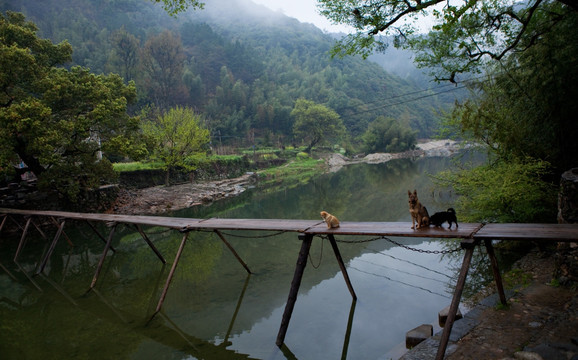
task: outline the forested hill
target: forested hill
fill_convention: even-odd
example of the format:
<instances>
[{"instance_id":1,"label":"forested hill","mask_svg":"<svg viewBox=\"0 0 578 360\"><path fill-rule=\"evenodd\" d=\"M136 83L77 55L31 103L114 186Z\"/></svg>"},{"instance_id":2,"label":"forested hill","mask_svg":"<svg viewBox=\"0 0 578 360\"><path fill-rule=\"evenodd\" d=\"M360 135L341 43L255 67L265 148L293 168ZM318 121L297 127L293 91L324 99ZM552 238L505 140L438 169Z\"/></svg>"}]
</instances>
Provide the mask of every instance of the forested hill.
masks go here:
<instances>
[{"instance_id":1,"label":"forested hill","mask_svg":"<svg viewBox=\"0 0 578 360\"><path fill-rule=\"evenodd\" d=\"M388 73L376 63L357 58L331 59L328 53L334 41L332 36L309 24L305 24L247 0L207 0L204 10L190 11L175 18L166 14L160 6L145 0L0 0L0 11L10 10L22 12L39 27L41 36L56 42L67 40L74 46L73 65L82 65L97 73L119 73L126 81L134 80L139 93L138 109L150 105L165 108L180 105L192 106L204 114L212 134L218 134L222 141L235 141L255 137L264 141L280 140L285 143L291 142L293 121L290 114L297 99L304 98L329 107L340 115L353 138L362 134L370 123L380 116L396 119L404 127L412 127L420 138L433 135L439 111L451 105L452 97L435 95L436 90L428 90L423 86Z\"/></svg>"}]
</instances>

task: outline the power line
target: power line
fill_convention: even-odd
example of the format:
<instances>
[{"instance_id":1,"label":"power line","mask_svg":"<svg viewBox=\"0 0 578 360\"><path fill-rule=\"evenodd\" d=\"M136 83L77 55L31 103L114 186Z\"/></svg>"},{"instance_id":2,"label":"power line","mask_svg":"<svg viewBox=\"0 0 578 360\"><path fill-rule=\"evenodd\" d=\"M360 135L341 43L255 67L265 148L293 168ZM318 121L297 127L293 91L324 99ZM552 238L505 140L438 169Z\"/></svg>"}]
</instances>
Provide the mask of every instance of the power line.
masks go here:
<instances>
[{"instance_id":1,"label":"power line","mask_svg":"<svg viewBox=\"0 0 578 360\"><path fill-rule=\"evenodd\" d=\"M474 77L455 83L451 83L439 86L410 92L393 96L387 98L379 99L352 107L346 107L341 109L341 111L361 106L365 106L378 103L392 100L431 91L445 88L450 86L453 87L447 90L439 91L421 96L393 103L389 103L376 107L370 109L357 111L349 115L356 115L374 111L389 107L403 104L446 93L466 88L468 83L478 80L478 79L486 77L488 75L481 75L483 76ZM457 86L457 84L465 84L463 85Z\"/></svg>"}]
</instances>

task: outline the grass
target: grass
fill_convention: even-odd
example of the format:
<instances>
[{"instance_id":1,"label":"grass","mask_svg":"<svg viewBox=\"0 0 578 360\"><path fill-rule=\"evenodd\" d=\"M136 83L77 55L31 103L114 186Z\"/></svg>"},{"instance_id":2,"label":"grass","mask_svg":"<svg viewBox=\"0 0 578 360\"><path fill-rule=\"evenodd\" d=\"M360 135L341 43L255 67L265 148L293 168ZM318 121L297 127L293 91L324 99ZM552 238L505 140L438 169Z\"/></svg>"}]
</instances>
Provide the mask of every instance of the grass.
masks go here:
<instances>
[{"instance_id":1,"label":"grass","mask_svg":"<svg viewBox=\"0 0 578 360\"><path fill-rule=\"evenodd\" d=\"M324 161L308 158L304 159L298 159L290 162L284 165L259 171L258 174L260 179L259 184L268 188L275 187L282 184L284 188L297 186L299 184L306 183L313 177L318 175L324 171Z\"/></svg>"},{"instance_id":2,"label":"grass","mask_svg":"<svg viewBox=\"0 0 578 360\"><path fill-rule=\"evenodd\" d=\"M152 170L163 169L164 163L160 162L129 162L125 163L113 163L113 169L118 172L124 172L142 170Z\"/></svg>"}]
</instances>

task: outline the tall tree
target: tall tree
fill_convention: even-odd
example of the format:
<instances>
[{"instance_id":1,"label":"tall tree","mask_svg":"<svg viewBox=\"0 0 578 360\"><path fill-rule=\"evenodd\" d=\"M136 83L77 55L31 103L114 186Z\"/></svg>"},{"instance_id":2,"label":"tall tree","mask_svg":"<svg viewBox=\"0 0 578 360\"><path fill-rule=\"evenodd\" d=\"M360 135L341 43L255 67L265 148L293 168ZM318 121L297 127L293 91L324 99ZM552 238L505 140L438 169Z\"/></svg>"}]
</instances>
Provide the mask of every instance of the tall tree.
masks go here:
<instances>
[{"instance_id":1,"label":"tall tree","mask_svg":"<svg viewBox=\"0 0 578 360\"><path fill-rule=\"evenodd\" d=\"M558 174L578 165L578 161L575 156L578 152L578 123L576 119L578 90L575 85L578 80L578 44L575 40L578 35L578 12L558 24L561 31L544 35L541 41L528 51L514 55L498 67L494 67L488 76L475 83L471 98L459 104L454 111L453 120L462 135L470 135L478 142L486 144L500 157L506 159L514 158L521 159L528 157L549 162Z\"/></svg>"},{"instance_id":2,"label":"tall tree","mask_svg":"<svg viewBox=\"0 0 578 360\"><path fill-rule=\"evenodd\" d=\"M551 185L557 183L560 174L570 168L578 166L577 153L578 124L576 120L578 90L574 85L578 80L578 45L575 40L578 35L578 12L563 19L558 25L560 31L545 34L537 44L526 51L512 55L508 60L504 61L476 84L471 98L457 106L449 120L451 126L462 137L470 137L477 142L487 144L492 161L483 167L446 176L460 197L461 211L469 216L471 221L520 221L553 222L556 218L556 188Z\"/></svg>"},{"instance_id":3,"label":"tall tree","mask_svg":"<svg viewBox=\"0 0 578 360\"><path fill-rule=\"evenodd\" d=\"M122 76L126 83L133 79L137 68L138 62L140 42L135 36L126 31L123 25L123 27L112 34L111 41L113 48L109 61L113 69Z\"/></svg>"},{"instance_id":4,"label":"tall tree","mask_svg":"<svg viewBox=\"0 0 578 360\"><path fill-rule=\"evenodd\" d=\"M171 109L159 116L154 120L143 123L143 131L145 135L152 140L153 150L154 155L158 156L164 163L167 171L166 180L166 184L170 186L170 172L175 169L182 168L189 170L195 169L193 165L188 158L193 155L205 152L205 147L210 142L209 130L204 127L203 121L202 117L190 108L176 107Z\"/></svg>"},{"instance_id":5,"label":"tall tree","mask_svg":"<svg viewBox=\"0 0 578 360\"><path fill-rule=\"evenodd\" d=\"M184 102L187 96L187 90L183 80L185 56L180 38L169 31L165 31L157 35L150 37L145 44L141 56L141 61L144 69L147 75L146 79L145 86L151 96L159 107L166 108Z\"/></svg>"},{"instance_id":6,"label":"tall tree","mask_svg":"<svg viewBox=\"0 0 578 360\"><path fill-rule=\"evenodd\" d=\"M108 179L113 168L106 159L98 161L98 155L103 151L125 152L136 148L132 137L138 129L138 119L127 115L127 104L137 99L134 84L125 85L118 75L94 75L87 69L75 66L69 70L57 66L70 60L72 49L66 42L56 45L47 40L38 38L36 26L19 13L8 12L0 17L0 141L0 168L6 169L21 161L25 164L25 168L38 177L40 186L54 188L74 199L83 188L93 187Z\"/></svg>"},{"instance_id":7,"label":"tall tree","mask_svg":"<svg viewBox=\"0 0 578 360\"><path fill-rule=\"evenodd\" d=\"M299 137L308 143L306 152L310 153L313 147L328 140L338 138L345 134L345 127L339 115L334 111L321 104L318 104L313 101L302 99L297 100L291 114L295 119L293 130L295 137Z\"/></svg>"}]
</instances>

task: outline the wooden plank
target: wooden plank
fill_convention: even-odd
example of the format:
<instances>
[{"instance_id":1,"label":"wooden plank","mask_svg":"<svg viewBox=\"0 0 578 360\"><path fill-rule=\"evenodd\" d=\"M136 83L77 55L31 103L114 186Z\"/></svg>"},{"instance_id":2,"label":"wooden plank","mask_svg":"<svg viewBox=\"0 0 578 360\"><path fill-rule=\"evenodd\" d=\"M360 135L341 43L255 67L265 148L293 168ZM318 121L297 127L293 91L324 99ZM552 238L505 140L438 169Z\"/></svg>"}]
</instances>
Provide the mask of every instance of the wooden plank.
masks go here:
<instances>
[{"instance_id":1,"label":"wooden plank","mask_svg":"<svg viewBox=\"0 0 578 360\"><path fill-rule=\"evenodd\" d=\"M312 227L321 223L321 221L311 220L272 219L230 219L212 218L210 219L202 220L187 227L187 230L204 229L235 230L253 230L276 231L301 232L301 233Z\"/></svg>"},{"instance_id":2,"label":"wooden plank","mask_svg":"<svg viewBox=\"0 0 578 360\"><path fill-rule=\"evenodd\" d=\"M578 241L578 224L531 224L527 223L493 224L487 224L479 231L474 236L475 239L504 240L550 240L564 242Z\"/></svg>"},{"instance_id":3,"label":"wooden plank","mask_svg":"<svg viewBox=\"0 0 578 360\"><path fill-rule=\"evenodd\" d=\"M327 226L323 223L309 229L304 233L317 234L350 235L390 236L413 237L446 238L469 238L473 233L482 224L474 223L461 223L458 228L452 227L452 230L445 227L433 227L433 226L415 230L411 229L411 222L350 222L342 221L339 228L327 229Z\"/></svg>"},{"instance_id":4,"label":"wooden plank","mask_svg":"<svg viewBox=\"0 0 578 360\"><path fill-rule=\"evenodd\" d=\"M125 223L134 224L154 226L160 226L178 229L182 229L199 222L203 219L182 218L174 217L152 216L127 215L115 214L83 213L56 211L26 210L0 208L0 213L21 215L59 217L68 219L79 220L87 220L107 222Z\"/></svg>"}]
</instances>

